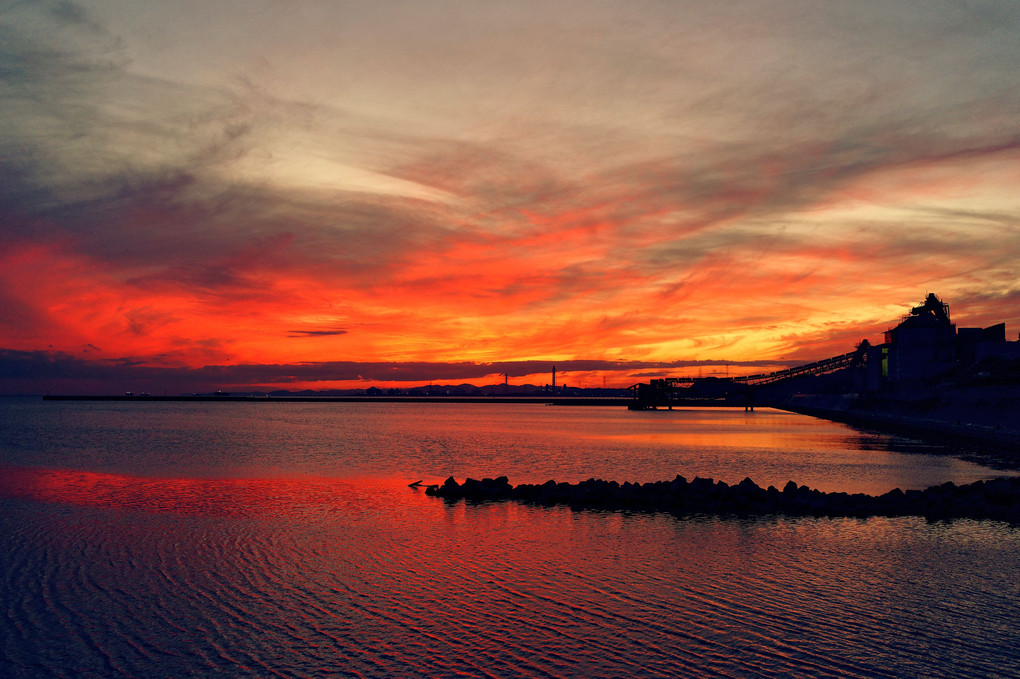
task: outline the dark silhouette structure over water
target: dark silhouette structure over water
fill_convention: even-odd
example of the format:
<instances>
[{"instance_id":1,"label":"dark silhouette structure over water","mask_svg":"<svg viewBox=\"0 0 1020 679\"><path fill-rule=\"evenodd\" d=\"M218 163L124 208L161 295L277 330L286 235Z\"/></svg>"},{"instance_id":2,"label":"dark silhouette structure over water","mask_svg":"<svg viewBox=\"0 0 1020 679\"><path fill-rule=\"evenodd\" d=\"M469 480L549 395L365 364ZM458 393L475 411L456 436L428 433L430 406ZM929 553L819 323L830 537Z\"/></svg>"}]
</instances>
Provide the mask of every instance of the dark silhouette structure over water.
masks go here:
<instances>
[{"instance_id":1,"label":"dark silhouette structure over water","mask_svg":"<svg viewBox=\"0 0 1020 679\"><path fill-rule=\"evenodd\" d=\"M622 483L593 479L574 484L549 481L543 484L523 484L513 487L506 476L477 480L468 478L461 485L451 475L443 484L426 486L426 494L450 501L513 501L549 505L560 504L579 509L640 510L685 514L833 516L847 517L894 516L920 516L938 519L970 518L999 520L1020 524L1020 478L1002 478L959 485L950 482L921 491L896 489L879 496L818 491L789 481L781 491L772 486L763 489L748 478L735 485L696 477L691 482L678 474L674 480L643 483Z\"/></svg>"},{"instance_id":2,"label":"dark silhouette structure over water","mask_svg":"<svg viewBox=\"0 0 1020 679\"><path fill-rule=\"evenodd\" d=\"M906 401L916 401L942 395L946 387L1015 386L1020 385L1020 341L1007 341L1004 322L985 328L957 328L950 318L949 305L930 292L920 305L911 308L898 325L886 331L883 344L873 345L865 339L851 352L776 372L730 378L663 378L630 387L635 397L634 410L715 401L738 406L751 394L758 403L783 407L783 402L793 394L821 388L826 393L842 393L864 398L873 397Z\"/></svg>"},{"instance_id":3,"label":"dark silhouette structure over water","mask_svg":"<svg viewBox=\"0 0 1020 679\"><path fill-rule=\"evenodd\" d=\"M864 339L854 351L778 372L727 379L664 378L630 387L635 398L628 407L637 410L706 405L767 406L854 424L897 430L907 434L980 442L1016 452L1020 433L1020 341L1007 341L1004 323L984 328L957 328L950 318L949 306L934 294L928 294L920 305L911 308L898 325L886 331L884 343L873 345Z\"/></svg>"}]
</instances>

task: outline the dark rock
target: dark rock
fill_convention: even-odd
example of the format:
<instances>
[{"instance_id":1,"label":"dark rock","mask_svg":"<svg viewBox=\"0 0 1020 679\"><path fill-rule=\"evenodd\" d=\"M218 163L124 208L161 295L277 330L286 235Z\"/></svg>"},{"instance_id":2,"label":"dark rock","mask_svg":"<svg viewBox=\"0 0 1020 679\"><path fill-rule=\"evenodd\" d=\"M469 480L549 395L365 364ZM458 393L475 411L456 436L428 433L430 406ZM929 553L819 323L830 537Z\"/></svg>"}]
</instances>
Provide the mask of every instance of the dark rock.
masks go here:
<instances>
[{"instance_id":1,"label":"dark rock","mask_svg":"<svg viewBox=\"0 0 1020 679\"><path fill-rule=\"evenodd\" d=\"M592 478L577 484L561 483L551 480L539 485L524 484L513 487L506 476L477 480L468 478L461 485L451 476L440 485L426 486L426 494L450 500L487 501L513 500L546 504L565 504L576 508L633 509L695 513L748 514L782 513L801 515L866 517L876 515L892 516L913 515L940 519L963 518L991 518L1020 523L1020 478L980 481L962 486L946 483L923 490L893 490L879 496L838 492L826 493L789 481L780 492L773 485L764 490L747 477L736 486L697 477L691 483L678 475L674 480L642 483L606 481Z\"/></svg>"}]
</instances>

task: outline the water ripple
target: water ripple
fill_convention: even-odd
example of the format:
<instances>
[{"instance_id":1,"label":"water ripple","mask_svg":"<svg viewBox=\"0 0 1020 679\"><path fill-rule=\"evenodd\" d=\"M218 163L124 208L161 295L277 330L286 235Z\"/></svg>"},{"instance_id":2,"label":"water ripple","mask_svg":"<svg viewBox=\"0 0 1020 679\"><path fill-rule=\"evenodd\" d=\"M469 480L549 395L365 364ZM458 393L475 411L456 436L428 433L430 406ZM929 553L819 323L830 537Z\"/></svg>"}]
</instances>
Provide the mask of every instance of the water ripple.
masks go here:
<instances>
[{"instance_id":1,"label":"water ripple","mask_svg":"<svg viewBox=\"0 0 1020 679\"><path fill-rule=\"evenodd\" d=\"M0 481L0 580L6 604L0 670L10 677L61 676L72 666L77 676L344 676L593 677L750 676L889 677L911 675L975 677L1018 674L1019 531L991 523L928 524L918 519L691 518L501 505L433 504L396 482L325 479L158 479L47 470L17 470Z\"/></svg>"}]
</instances>

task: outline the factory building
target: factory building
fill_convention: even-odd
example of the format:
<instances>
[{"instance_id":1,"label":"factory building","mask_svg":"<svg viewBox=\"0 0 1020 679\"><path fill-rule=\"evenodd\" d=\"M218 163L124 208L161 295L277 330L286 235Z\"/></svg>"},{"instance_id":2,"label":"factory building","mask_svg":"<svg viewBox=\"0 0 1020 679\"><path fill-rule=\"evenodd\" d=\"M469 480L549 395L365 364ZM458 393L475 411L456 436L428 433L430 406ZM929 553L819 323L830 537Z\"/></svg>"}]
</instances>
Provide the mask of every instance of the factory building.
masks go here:
<instances>
[{"instance_id":1,"label":"factory building","mask_svg":"<svg viewBox=\"0 0 1020 679\"><path fill-rule=\"evenodd\" d=\"M1007 342L1005 334L1005 324L1001 323L987 328L956 328L950 317L949 306L931 292L920 306L912 308L899 325L885 332L885 344L875 348L875 358L880 358L883 381L893 385L921 385L945 377L950 373L988 360L1013 361L1020 359L1020 342Z\"/></svg>"}]
</instances>

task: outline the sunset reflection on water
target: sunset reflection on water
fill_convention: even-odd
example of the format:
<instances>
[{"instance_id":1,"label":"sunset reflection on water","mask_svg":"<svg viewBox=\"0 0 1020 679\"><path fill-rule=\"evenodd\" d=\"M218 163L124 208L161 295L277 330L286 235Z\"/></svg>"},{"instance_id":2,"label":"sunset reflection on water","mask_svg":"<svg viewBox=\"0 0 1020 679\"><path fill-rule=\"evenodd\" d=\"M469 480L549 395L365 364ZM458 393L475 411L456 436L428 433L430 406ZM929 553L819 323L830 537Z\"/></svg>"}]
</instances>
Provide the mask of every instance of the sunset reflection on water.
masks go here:
<instances>
[{"instance_id":1,"label":"sunset reflection on water","mask_svg":"<svg viewBox=\"0 0 1020 679\"><path fill-rule=\"evenodd\" d=\"M0 593L7 609L0 655L1 676L287 676L434 677L909 676L991 677L1020 658L1015 601L1020 597L1020 534L1013 526L977 521L930 523L915 517L856 519L694 516L518 504L445 502L407 484L506 473L514 484L599 477L623 481L702 475L737 482L746 474L763 484L774 480L871 488L995 475L993 471L948 455L890 451L901 442L785 413L684 412L636 414L598 409L501 406L359 406L285 405L206 408L179 404L53 406L27 401L7 412L0 470Z\"/></svg>"},{"instance_id":2,"label":"sunset reflection on water","mask_svg":"<svg viewBox=\"0 0 1020 679\"><path fill-rule=\"evenodd\" d=\"M279 517L310 511L355 514L382 506L384 490L390 502L399 481L372 479L348 480L306 476L299 478L149 478L98 472L0 466L0 496L66 504L148 512L240 517L246 516Z\"/></svg>"}]
</instances>

